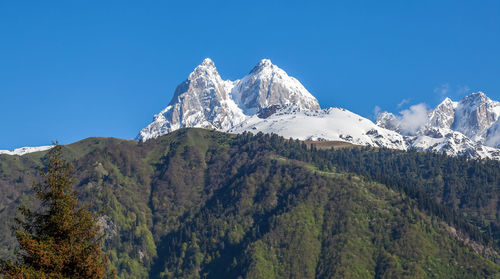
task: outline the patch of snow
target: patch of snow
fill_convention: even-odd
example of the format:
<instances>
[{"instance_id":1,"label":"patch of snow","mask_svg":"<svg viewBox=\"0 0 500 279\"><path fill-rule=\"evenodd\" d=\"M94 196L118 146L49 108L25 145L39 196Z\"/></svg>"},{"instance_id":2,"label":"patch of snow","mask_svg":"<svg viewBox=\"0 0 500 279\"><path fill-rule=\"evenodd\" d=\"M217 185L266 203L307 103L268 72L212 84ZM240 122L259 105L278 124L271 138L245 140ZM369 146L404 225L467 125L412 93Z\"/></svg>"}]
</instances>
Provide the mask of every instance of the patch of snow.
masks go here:
<instances>
[{"instance_id":1,"label":"patch of snow","mask_svg":"<svg viewBox=\"0 0 500 279\"><path fill-rule=\"evenodd\" d=\"M12 150L0 150L0 154L14 155L18 155L21 156L26 154L35 152L44 151L51 149L53 146L54 145L49 145L49 146L29 147L25 147L19 148Z\"/></svg>"}]
</instances>

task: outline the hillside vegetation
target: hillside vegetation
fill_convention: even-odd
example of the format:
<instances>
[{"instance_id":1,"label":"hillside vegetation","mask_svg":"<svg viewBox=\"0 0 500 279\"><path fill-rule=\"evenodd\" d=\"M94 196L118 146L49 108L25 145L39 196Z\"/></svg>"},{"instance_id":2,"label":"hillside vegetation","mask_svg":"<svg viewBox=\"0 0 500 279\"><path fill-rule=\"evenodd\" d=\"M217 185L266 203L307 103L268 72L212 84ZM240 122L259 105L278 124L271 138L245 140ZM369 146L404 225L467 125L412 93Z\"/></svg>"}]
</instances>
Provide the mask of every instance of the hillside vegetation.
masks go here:
<instances>
[{"instance_id":1,"label":"hillside vegetation","mask_svg":"<svg viewBox=\"0 0 500 279\"><path fill-rule=\"evenodd\" d=\"M407 152L346 146L336 149L282 138L275 135L249 134L233 135L201 129L183 129L144 143L108 138L90 138L64 147L64 156L75 165L76 186L81 200L90 203L94 211L99 213L101 223L106 234L105 249L120 278L500 278L498 243L500 239L498 208L500 165L495 161L476 161L429 153ZM0 156L0 257L11 255L16 243L9 229L18 205L32 203L31 183L36 179L36 169L44 164L44 151L23 156Z\"/></svg>"}]
</instances>

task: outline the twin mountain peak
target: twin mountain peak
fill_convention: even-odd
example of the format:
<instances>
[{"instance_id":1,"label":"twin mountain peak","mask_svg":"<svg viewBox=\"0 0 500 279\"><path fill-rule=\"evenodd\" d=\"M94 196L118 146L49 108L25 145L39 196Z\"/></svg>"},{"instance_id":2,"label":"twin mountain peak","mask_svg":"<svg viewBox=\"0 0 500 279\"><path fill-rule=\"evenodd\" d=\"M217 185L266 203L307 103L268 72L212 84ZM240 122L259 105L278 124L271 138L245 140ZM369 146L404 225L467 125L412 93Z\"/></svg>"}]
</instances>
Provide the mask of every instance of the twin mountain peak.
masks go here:
<instances>
[{"instance_id":1,"label":"twin mountain peak","mask_svg":"<svg viewBox=\"0 0 500 279\"><path fill-rule=\"evenodd\" d=\"M207 57L176 89L173 97L167 107L154 116L153 122L141 130L136 140L146 141L185 127L198 127L233 133L240 133L245 131L271 133L303 140L320 140L342 141L358 145L393 148L403 150L415 149L421 151L441 152L453 156L465 156L476 158L500 159L500 102L491 100L482 92L473 93L457 103L447 98L435 108L429 110L424 106L414 106L400 115L384 112L379 114L375 123L368 119L344 109L336 107L321 109L317 99L297 80L267 59L263 59L244 77L235 81L225 80L221 78L213 61Z\"/></svg>"},{"instance_id":2,"label":"twin mountain peak","mask_svg":"<svg viewBox=\"0 0 500 279\"><path fill-rule=\"evenodd\" d=\"M292 105L307 110L320 110L319 102L304 88L300 82L266 59L261 60L244 78L235 81L223 80L220 76L212 60L206 58L176 89L173 97L168 106L154 117L154 121L140 132L137 139L143 141L160 136L183 127L199 127L227 131L246 120L253 115L269 107L277 105L281 106Z\"/></svg>"}]
</instances>

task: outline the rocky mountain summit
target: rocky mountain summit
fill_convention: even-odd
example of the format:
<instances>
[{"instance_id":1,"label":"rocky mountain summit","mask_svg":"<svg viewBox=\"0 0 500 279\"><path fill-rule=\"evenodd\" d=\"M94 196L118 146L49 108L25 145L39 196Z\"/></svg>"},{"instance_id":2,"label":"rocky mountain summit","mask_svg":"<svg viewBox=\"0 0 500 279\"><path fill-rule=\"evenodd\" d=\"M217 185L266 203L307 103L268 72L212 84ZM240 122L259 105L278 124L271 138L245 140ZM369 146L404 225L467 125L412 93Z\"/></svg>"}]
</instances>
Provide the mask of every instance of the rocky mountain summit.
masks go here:
<instances>
[{"instance_id":1,"label":"rocky mountain summit","mask_svg":"<svg viewBox=\"0 0 500 279\"><path fill-rule=\"evenodd\" d=\"M500 102L491 100L482 92L473 93L458 103L447 98L435 108L430 110L422 106L414 108L421 117L410 119L387 112L380 113L375 122L342 108L331 108L321 109L317 99L297 80L267 59L262 60L244 77L236 81L222 80L213 61L207 58L176 88L173 97L167 107L153 117L153 122L140 131L135 140L145 141L171 132L184 127L198 127L233 133L240 133L245 131L271 133L304 140L331 140L348 142L353 144L404 150L415 149L422 151L442 152L454 156L466 156L474 158L500 159Z\"/></svg>"},{"instance_id":2,"label":"rocky mountain summit","mask_svg":"<svg viewBox=\"0 0 500 279\"><path fill-rule=\"evenodd\" d=\"M450 129L454 122L455 114L455 110L458 106L458 102L454 102L449 98L445 98L445 100L441 103L433 110L429 112L429 126L439 128Z\"/></svg>"},{"instance_id":3,"label":"rocky mountain summit","mask_svg":"<svg viewBox=\"0 0 500 279\"><path fill-rule=\"evenodd\" d=\"M455 156L467 156L475 158L487 158L500 159L500 150L497 149L500 143L500 131L499 126L500 106L500 102L494 101L489 98L482 92L477 92L469 95L459 102L455 102L448 98L443 101L434 109L427 111L421 124L414 132L406 133L406 140L410 148L414 148L418 150L425 151L443 152ZM383 112L378 116L376 124L381 127L402 133L405 120L389 112Z\"/></svg>"},{"instance_id":4,"label":"rocky mountain summit","mask_svg":"<svg viewBox=\"0 0 500 279\"><path fill-rule=\"evenodd\" d=\"M136 139L143 141L163 135L183 127L197 127L210 129L225 130L244 120L245 116L242 110L238 107L230 96L232 88L234 87L234 82L222 80L213 62L207 58L198 66L194 70L183 83L177 86L172 99L167 107L154 116L154 121L149 125L140 131Z\"/></svg>"},{"instance_id":5,"label":"rocky mountain summit","mask_svg":"<svg viewBox=\"0 0 500 279\"><path fill-rule=\"evenodd\" d=\"M484 143L488 129L497 121L500 114L500 102L494 101L489 98L482 92L477 92L465 97L462 101L458 103L455 112L454 121L451 128L454 130L462 133L473 140L479 142Z\"/></svg>"}]
</instances>

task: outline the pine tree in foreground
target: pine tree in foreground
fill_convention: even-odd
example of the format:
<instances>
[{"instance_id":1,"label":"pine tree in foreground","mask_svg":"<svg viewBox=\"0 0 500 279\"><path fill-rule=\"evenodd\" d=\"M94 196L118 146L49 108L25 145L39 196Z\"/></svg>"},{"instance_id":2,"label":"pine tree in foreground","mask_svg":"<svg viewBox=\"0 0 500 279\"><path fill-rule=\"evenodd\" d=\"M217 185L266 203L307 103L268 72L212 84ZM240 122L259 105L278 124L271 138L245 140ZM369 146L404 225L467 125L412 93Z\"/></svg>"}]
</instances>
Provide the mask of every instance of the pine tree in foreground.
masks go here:
<instances>
[{"instance_id":1,"label":"pine tree in foreground","mask_svg":"<svg viewBox=\"0 0 500 279\"><path fill-rule=\"evenodd\" d=\"M89 211L87 206L77 207L76 191L72 189L72 166L62 158L62 146L56 145L48 154L48 167L40 172L44 182L33 185L36 196L41 202L41 209L35 212L23 206L19 209L23 218L16 219L19 226L15 234L21 248L16 252L17 262L0 260L0 274L7 278L105 278L107 270L107 262L100 249L101 236L97 222L97 216Z\"/></svg>"}]
</instances>

